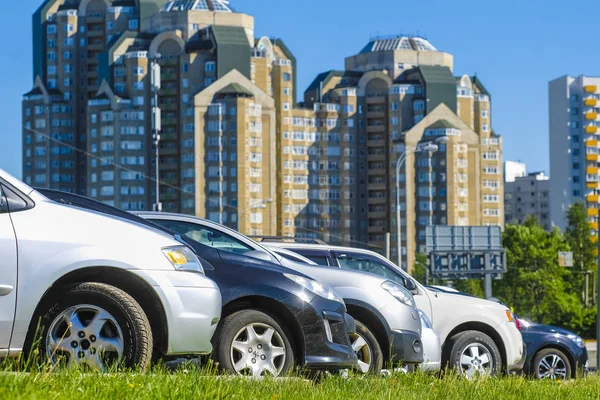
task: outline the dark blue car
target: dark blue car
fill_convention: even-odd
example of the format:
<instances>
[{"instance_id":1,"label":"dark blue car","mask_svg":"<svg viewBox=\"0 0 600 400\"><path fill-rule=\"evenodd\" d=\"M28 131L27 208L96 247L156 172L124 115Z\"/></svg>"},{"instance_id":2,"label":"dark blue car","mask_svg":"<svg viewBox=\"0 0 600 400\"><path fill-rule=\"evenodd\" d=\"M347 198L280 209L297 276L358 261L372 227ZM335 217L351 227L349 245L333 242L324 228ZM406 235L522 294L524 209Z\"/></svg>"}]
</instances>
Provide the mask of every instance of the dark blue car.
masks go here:
<instances>
[{"instance_id":1,"label":"dark blue car","mask_svg":"<svg viewBox=\"0 0 600 400\"><path fill-rule=\"evenodd\" d=\"M524 368L524 373L542 379L564 380L574 378L579 374L584 374L587 369L588 354L583 339L577 335L566 330L552 326L532 323L519 319L523 339L527 346L527 356Z\"/></svg>"}]
</instances>

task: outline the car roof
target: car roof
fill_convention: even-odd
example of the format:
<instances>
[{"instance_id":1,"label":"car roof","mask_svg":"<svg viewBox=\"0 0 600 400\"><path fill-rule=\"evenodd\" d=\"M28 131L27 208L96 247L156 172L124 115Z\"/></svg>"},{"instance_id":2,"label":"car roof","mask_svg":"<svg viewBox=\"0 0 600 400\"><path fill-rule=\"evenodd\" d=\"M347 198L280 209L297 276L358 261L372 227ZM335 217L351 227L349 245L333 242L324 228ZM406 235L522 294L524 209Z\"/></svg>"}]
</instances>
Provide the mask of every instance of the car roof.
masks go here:
<instances>
[{"instance_id":1,"label":"car roof","mask_svg":"<svg viewBox=\"0 0 600 400\"><path fill-rule=\"evenodd\" d=\"M319 250L342 251L350 251L365 254L375 255L381 257L381 255L368 249L348 247L317 244L296 243L276 242L269 242L268 245L289 249L304 249Z\"/></svg>"}]
</instances>

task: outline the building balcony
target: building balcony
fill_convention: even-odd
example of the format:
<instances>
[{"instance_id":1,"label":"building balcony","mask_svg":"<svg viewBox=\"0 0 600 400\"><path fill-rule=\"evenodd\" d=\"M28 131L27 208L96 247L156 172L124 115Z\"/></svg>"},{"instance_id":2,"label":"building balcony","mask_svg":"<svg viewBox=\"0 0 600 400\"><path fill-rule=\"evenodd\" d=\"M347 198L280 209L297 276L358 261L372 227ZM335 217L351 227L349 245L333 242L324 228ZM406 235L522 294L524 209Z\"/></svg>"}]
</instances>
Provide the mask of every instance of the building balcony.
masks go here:
<instances>
[{"instance_id":1,"label":"building balcony","mask_svg":"<svg viewBox=\"0 0 600 400\"><path fill-rule=\"evenodd\" d=\"M176 73L163 73L165 74L161 74L161 80L164 81L171 81L178 80L178 77Z\"/></svg>"},{"instance_id":2,"label":"building balcony","mask_svg":"<svg viewBox=\"0 0 600 400\"><path fill-rule=\"evenodd\" d=\"M591 229L597 231L599 226L598 222L593 222L589 223L590 230Z\"/></svg>"},{"instance_id":3,"label":"building balcony","mask_svg":"<svg viewBox=\"0 0 600 400\"><path fill-rule=\"evenodd\" d=\"M597 162L599 159L599 155L597 154L586 154L586 160L589 161Z\"/></svg>"},{"instance_id":4,"label":"building balcony","mask_svg":"<svg viewBox=\"0 0 600 400\"><path fill-rule=\"evenodd\" d=\"M387 202L387 200L385 196L383 197L372 197L368 198L368 204L386 204Z\"/></svg>"},{"instance_id":5,"label":"building balcony","mask_svg":"<svg viewBox=\"0 0 600 400\"><path fill-rule=\"evenodd\" d=\"M87 34L88 37L99 37L104 36L105 33L104 30L91 30L93 31L88 31Z\"/></svg>"},{"instance_id":6,"label":"building balcony","mask_svg":"<svg viewBox=\"0 0 600 400\"><path fill-rule=\"evenodd\" d=\"M371 219L383 219L388 217L386 212L384 211L379 211L377 212L370 212L368 213L368 217Z\"/></svg>"},{"instance_id":7,"label":"building balcony","mask_svg":"<svg viewBox=\"0 0 600 400\"><path fill-rule=\"evenodd\" d=\"M599 209L597 208L588 208L587 213L588 216L598 216L599 214Z\"/></svg>"},{"instance_id":8,"label":"building balcony","mask_svg":"<svg viewBox=\"0 0 600 400\"><path fill-rule=\"evenodd\" d=\"M162 121L162 125L165 126L172 126L177 125L178 121L176 118L163 118ZM162 134L161 137L163 136Z\"/></svg>"},{"instance_id":9,"label":"building balcony","mask_svg":"<svg viewBox=\"0 0 600 400\"><path fill-rule=\"evenodd\" d=\"M598 118L598 114L595 112L588 112L584 114L586 115L585 116L586 120L596 120Z\"/></svg>"},{"instance_id":10,"label":"building balcony","mask_svg":"<svg viewBox=\"0 0 600 400\"><path fill-rule=\"evenodd\" d=\"M160 155L163 156L174 155L178 155L179 151L179 149L177 148L170 148L166 147L160 149ZM162 134L161 137L162 139Z\"/></svg>"},{"instance_id":11,"label":"building balcony","mask_svg":"<svg viewBox=\"0 0 600 400\"><path fill-rule=\"evenodd\" d=\"M589 189L599 189L600 187L600 182L589 181L586 183L586 187Z\"/></svg>"},{"instance_id":12,"label":"building balcony","mask_svg":"<svg viewBox=\"0 0 600 400\"><path fill-rule=\"evenodd\" d=\"M385 102L385 96L381 95L379 96L371 96L367 97L367 104L380 104Z\"/></svg>"},{"instance_id":13,"label":"building balcony","mask_svg":"<svg viewBox=\"0 0 600 400\"><path fill-rule=\"evenodd\" d=\"M591 194L586 197L586 200L591 203L598 203L599 198L600 196L595 194Z\"/></svg>"},{"instance_id":14,"label":"building balcony","mask_svg":"<svg viewBox=\"0 0 600 400\"><path fill-rule=\"evenodd\" d=\"M385 226L379 226L375 225L373 226L369 226L368 228L368 232L371 233L378 233L387 231Z\"/></svg>"},{"instance_id":15,"label":"building balcony","mask_svg":"<svg viewBox=\"0 0 600 400\"><path fill-rule=\"evenodd\" d=\"M598 133L598 127L594 125L589 125L585 127L585 132L589 134L594 134Z\"/></svg>"},{"instance_id":16,"label":"building balcony","mask_svg":"<svg viewBox=\"0 0 600 400\"><path fill-rule=\"evenodd\" d=\"M597 103L597 99L593 98L586 98L584 101L584 103L586 106L591 107L596 106Z\"/></svg>"},{"instance_id":17,"label":"building balcony","mask_svg":"<svg viewBox=\"0 0 600 400\"><path fill-rule=\"evenodd\" d=\"M369 190L386 190L387 186L385 183L369 183L368 186Z\"/></svg>"},{"instance_id":18,"label":"building balcony","mask_svg":"<svg viewBox=\"0 0 600 400\"><path fill-rule=\"evenodd\" d=\"M88 50L91 51L100 51L104 50L105 45L102 43L94 43L88 45Z\"/></svg>"},{"instance_id":19,"label":"building balcony","mask_svg":"<svg viewBox=\"0 0 600 400\"><path fill-rule=\"evenodd\" d=\"M162 96L172 96L177 94L177 89L173 88L164 88L160 90L159 94Z\"/></svg>"},{"instance_id":20,"label":"building balcony","mask_svg":"<svg viewBox=\"0 0 600 400\"><path fill-rule=\"evenodd\" d=\"M383 111L367 111L367 118L385 118L385 112Z\"/></svg>"},{"instance_id":21,"label":"building balcony","mask_svg":"<svg viewBox=\"0 0 600 400\"><path fill-rule=\"evenodd\" d=\"M381 125L371 125L367 126L367 130L366 128L367 133L374 133L385 132L386 128L387 127L383 124Z\"/></svg>"},{"instance_id":22,"label":"building balcony","mask_svg":"<svg viewBox=\"0 0 600 400\"><path fill-rule=\"evenodd\" d=\"M585 142L585 143L587 147L598 147L599 143L599 141L594 139L590 139Z\"/></svg>"},{"instance_id":23,"label":"building balcony","mask_svg":"<svg viewBox=\"0 0 600 400\"><path fill-rule=\"evenodd\" d=\"M598 241L598 236L596 235L590 237L590 241L593 243L597 243ZM593 249L596 251L597 252L597 249ZM596 257L597 255L597 253L595 253Z\"/></svg>"},{"instance_id":24,"label":"building balcony","mask_svg":"<svg viewBox=\"0 0 600 400\"><path fill-rule=\"evenodd\" d=\"M367 161L385 161L385 154L370 154L368 155L367 156Z\"/></svg>"},{"instance_id":25,"label":"building balcony","mask_svg":"<svg viewBox=\"0 0 600 400\"><path fill-rule=\"evenodd\" d=\"M377 140L367 140L367 146L370 147L385 147L385 141L381 139Z\"/></svg>"},{"instance_id":26,"label":"building balcony","mask_svg":"<svg viewBox=\"0 0 600 400\"><path fill-rule=\"evenodd\" d=\"M593 93L597 92L598 89L596 85L585 85L584 87L584 91L587 93Z\"/></svg>"},{"instance_id":27,"label":"building balcony","mask_svg":"<svg viewBox=\"0 0 600 400\"><path fill-rule=\"evenodd\" d=\"M168 111L177 110L178 106L177 104L173 103L170 104L166 103L164 104L160 104L159 107L161 110Z\"/></svg>"},{"instance_id":28,"label":"building balcony","mask_svg":"<svg viewBox=\"0 0 600 400\"><path fill-rule=\"evenodd\" d=\"M591 175L598 175L599 171L599 168L597 167L587 167L586 170L586 174Z\"/></svg>"}]
</instances>

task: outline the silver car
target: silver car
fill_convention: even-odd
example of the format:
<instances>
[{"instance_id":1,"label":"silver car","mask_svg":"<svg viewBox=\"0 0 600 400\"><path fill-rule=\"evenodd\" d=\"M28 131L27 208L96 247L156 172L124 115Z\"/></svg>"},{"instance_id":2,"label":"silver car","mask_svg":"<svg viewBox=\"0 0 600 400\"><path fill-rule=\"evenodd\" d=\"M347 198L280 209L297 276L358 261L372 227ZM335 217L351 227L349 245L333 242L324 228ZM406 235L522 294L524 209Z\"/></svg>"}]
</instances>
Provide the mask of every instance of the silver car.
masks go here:
<instances>
[{"instance_id":1,"label":"silver car","mask_svg":"<svg viewBox=\"0 0 600 400\"><path fill-rule=\"evenodd\" d=\"M422 310L418 310L421 320L422 329L421 332L421 338L423 346L423 355L424 361L419 365L420 370L428 372L435 372L440 370L441 366L441 345L439 337L433 329L431 321ZM310 265L318 266L317 264L311 260L297 253L287 249L267 244L264 244L264 247L272 251L277 256Z\"/></svg>"},{"instance_id":2,"label":"silver car","mask_svg":"<svg viewBox=\"0 0 600 400\"><path fill-rule=\"evenodd\" d=\"M137 215L210 247L222 249L266 260L303 273L320 282L329 284L343 297L350 315L356 320L357 332L350 339L359 359L360 370L365 373L378 374L383 367L401 362L409 367L423 363L423 348L421 338L421 320L413 297L407 289L397 283L375 275L362 272L307 265L305 260L294 254L275 253L249 238L233 230L219 224L192 216L165 213L137 212Z\"/></svg>"}]
</instances>

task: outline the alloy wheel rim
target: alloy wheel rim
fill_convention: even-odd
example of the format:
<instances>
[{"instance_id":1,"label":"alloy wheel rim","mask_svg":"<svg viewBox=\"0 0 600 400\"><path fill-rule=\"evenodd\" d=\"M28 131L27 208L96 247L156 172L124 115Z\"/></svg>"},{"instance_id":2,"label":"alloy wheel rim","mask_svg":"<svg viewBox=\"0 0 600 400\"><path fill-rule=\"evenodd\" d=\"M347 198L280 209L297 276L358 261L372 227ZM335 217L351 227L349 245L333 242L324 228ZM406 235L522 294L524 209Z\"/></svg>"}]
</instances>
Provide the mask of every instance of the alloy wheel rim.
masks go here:
<instances>
[{"instance_id":1,"label":"alloy wheel rim","mask_svg":"<svg viewBox=\"0 0 600 400\"><path fill-rule=\"evenodd\" d=\"M286 362L286 348L285 343L281 335L272 326L262 323L251 323L242 328L234 337L231 347L230 355L232 364L236 373L240 375L251 375L255 377L266 375L279 376Z\"/></svg>"},{"instance_id":2,"label":"alloy wheel rim","mask_svg":"<svg viewBox=\"0 0 600 400\"><path fill-rule=\"evenodd\" d=\"M365 374L369 372L371 366L372 360L372 351L370 347L364 337L357 333L351 333L350 338L351 346L358 358L358 368L361 373Z\"/></svg>"},{"instance_id":3,"label":"alloy wheel rim","mask_svg":"<svg viewBox=\"0 0 600 400\"><path fill-rule=\"evenodd\" d=\"M492 370L492 359L490 351L484 346L478 343L472 343L466 347L461 353L459 362L461 371L466 377L471 378L477 376L483 376L490 375Z\"/></svg>"},{"instance_id":4,"label":"alloy wheel rim","mask_svg":"<svg viewBox=\"0 0 600 400\"><path fill-rule=\"evenodd\" d=\"M567 380L567 368L566 361L556 354L549 354L542 358L538 364L538 374L541 379L547 379L558 380L556 379Z\"/></svg>"},{"instance_id":5,"label":"alloy wheel rim","mask_svg":"<svg viewBox=\"0 0 600 400\"><path fill-rule=\"evenodd\" d=\"M51 324L46 337L46 350L47 356L53 364L60 364L66 362L67 368L74 368L80 366L85 366L94 370L106 371L110 365L114 365L121 360L124 350L124 341L121 329L115 318L101 307L86 304L70 307L58 315Z\"/></svg>"}]
</instances>

